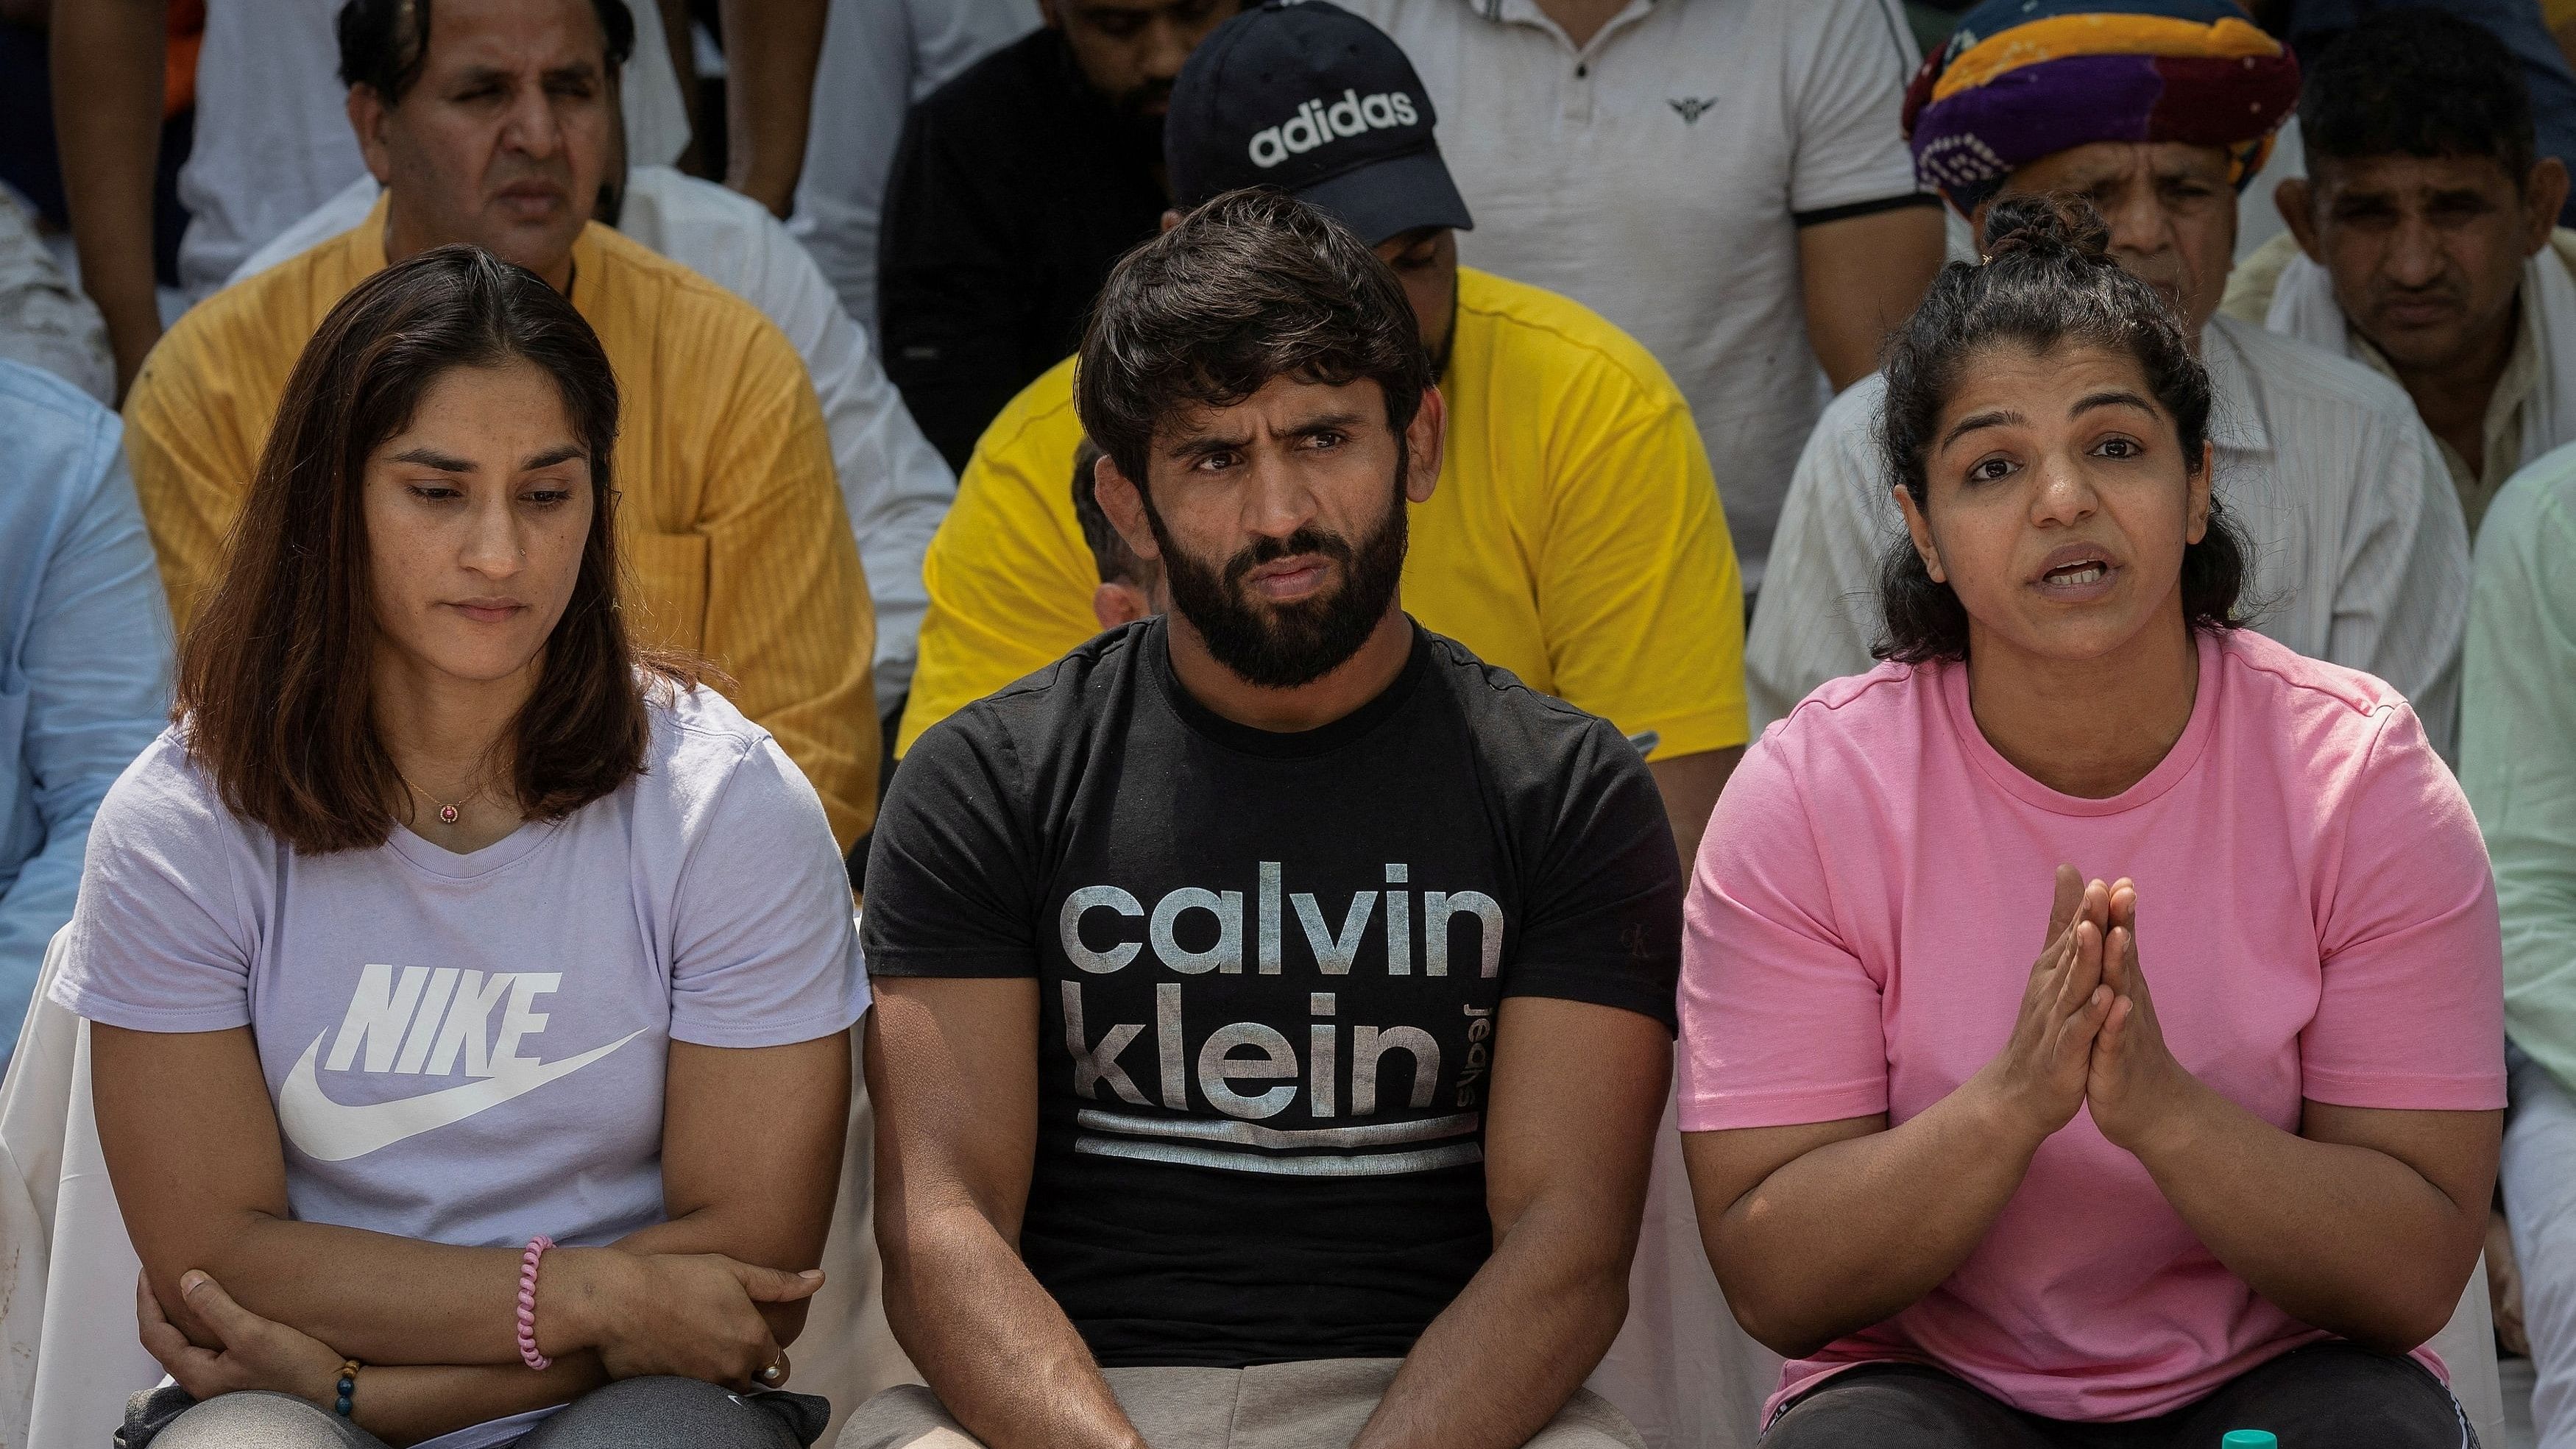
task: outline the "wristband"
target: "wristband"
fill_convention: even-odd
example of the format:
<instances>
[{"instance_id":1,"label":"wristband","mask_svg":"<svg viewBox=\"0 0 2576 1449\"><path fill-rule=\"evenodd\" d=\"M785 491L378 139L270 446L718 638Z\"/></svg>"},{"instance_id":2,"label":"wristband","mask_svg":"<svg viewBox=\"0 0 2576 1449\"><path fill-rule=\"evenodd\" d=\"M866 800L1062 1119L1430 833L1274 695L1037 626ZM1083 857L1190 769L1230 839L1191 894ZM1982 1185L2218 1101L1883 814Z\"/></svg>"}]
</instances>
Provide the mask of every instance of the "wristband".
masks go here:
<instances>
[{"instance_id":1,"label":"wristband","mask_svg":"<svg viewBox=\"0 0 2576 1449\"><path fill-rule=\"evenodd\" d=\"M342 1419L352 1419L357 1376L363 1366L358 1360L350 1359L343 1361L337 1378L335 1412Z\"/></svg>"},{"instance_id":2,"label":"wristband","mask_svg":"<svg viewBox=\"0 0 2576 1449\"><path fill-rule=\"evenodd\" d=\"M516 1308L517 1341L523 1362L532 1369L542 1371L551 1366L551 1360L539 1352L535 1332L535 1290L540 1260L544 1252L555 1245L551 1238L541 1234L533 1238L526 1246L522 1262Z\"/></svg>"}]
</instances>

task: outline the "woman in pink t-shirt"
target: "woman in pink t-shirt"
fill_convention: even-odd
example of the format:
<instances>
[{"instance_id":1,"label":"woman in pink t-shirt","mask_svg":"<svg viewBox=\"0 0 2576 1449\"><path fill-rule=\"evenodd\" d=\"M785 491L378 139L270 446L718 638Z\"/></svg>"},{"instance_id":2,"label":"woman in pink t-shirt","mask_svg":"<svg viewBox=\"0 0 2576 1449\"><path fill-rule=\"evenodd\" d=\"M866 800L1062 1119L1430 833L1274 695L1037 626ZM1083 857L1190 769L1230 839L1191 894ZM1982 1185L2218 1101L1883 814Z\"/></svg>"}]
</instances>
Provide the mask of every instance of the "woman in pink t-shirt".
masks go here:
<instances>
[{"instance_id":1,"label":"woman in pink t-shirt","mask_svg":"<svg viewBox=\"0 0 2576 1449\"><path fill-rule=\"evenodd\" d=\"M2492 885L2472 816L2405 701L2376 678L2298 656L2236 625L2244 553L2211 497L2210 383L2169 310L2105 256L2106 230L2083 203L2011 199L1995 204L1986 265L1949 267L1890 349L1883 438L1908 530L1884 566L1885 664L1820 688L1750 751L1719 804L1694 873L1682 993L1681 1122L1706 1245L1739 1321L1790 1360L1768 1412L1768 1446L2214 1446L2230 1428L2272 1429L2286 1445L2460 1446L2466 1427L2422 1343L2446 1322L2477 1259L2494 1179L2503 1088L2499 940Z\"/></svg>"}]
</instances>

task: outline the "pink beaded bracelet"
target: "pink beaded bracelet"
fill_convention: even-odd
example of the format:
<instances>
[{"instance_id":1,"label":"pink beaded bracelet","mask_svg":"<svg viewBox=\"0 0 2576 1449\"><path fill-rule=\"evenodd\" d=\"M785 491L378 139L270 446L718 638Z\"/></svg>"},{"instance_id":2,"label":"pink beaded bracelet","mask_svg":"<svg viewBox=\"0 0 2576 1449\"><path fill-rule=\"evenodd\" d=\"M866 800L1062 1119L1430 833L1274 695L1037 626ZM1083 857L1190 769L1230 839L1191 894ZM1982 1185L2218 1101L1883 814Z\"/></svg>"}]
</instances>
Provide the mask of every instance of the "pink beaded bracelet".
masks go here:
<instances>
[{"instance_id":1,"label":"pink beaded bracelet","mask_svg":"<svg viewBox=\"0 0 2576 1449\"><path fill-rule=\"evenodd\" d=\"M535 1291L540 1259L544 1252L556 1245L550 1237L539 1234L527 1244L523 1257L516 1307L517 1342L523 1360L530 1369L542 1371L550 1367L551 1360L539 1352L535 1334Z\"/></svg>"}]
</instances>

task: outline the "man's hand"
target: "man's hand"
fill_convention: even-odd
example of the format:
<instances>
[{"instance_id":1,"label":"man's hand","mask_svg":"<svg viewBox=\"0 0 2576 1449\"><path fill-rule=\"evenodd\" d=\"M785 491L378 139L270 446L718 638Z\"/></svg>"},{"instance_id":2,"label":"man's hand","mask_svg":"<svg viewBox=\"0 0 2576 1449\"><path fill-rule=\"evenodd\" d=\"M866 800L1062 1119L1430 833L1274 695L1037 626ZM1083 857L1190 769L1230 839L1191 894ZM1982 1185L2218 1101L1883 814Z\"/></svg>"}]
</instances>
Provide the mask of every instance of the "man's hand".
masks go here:
<instances>
[{"instance_id":1,"label":"man's hand","mask_svg":"<svg viewBox=\"0 0 2576 1449\"><path fill-rule=\"evenodd\" d=\"M235 1391L268 1390L289 1394L329 1409L343 1357L319 1340L241 1308L207 1273L192 1271L180 1279L180 1289L194 1318L219 1340L219 1349L199 1348L168 1319L144 1275L138 1274L136 1303L141 1344L187 1393L201 1402Z\"/></svg>"},{"instance_id":2,"label":"man's hand","mask_svg":"<svg viewBox=\"0 0 2576 1449\"><path fill-rule=\"evenodd\" d=\"M2125 877L2109 887L2110 927L2103 954L2103 985L2114 997L2092 1052L2085 1091L2096 1125L2113 1144L2137 1154L2151 1131L2175 1126L2187 1116L2183 1108L2197 1080L2174 1058L2165 1042L2138 959L2135 886Z\"/></svg>"},{"instance_id":3,"label":"man's hand","mask_svg":"<svg viewBox=\"0 0 2576 1449\"><path fill-rule=\"evenodd\" d=\"M824 1277L818 1269L797 1274L745 1263L717 1254L637 1254L617 1249L559 1250L540 1267L537 1324L542 1335L554 1324L567 1345L596 1348L611 1379L665 1374L739 1387L780 1387L788 1370L784 1354L756 1304L800 1301L819 1289Z\"/></svg>"},{"instance_id":4,"label":"man's hand","mask_svg":"<svg viewBox=\"0 0 2576 1449\"><path fill-rule=\"evenodd\" d=\"M2004 1048L1970 1081L2002 1109L2008 1119L2036 1140L2055 1133L2084 1105L2096 1039L2114 1008L2115 995L2104 983L2105 935L2110 907L2110 890L2097 880L2085 885L2071 865L2058 866L2045 948L2033 966L2012 1035Z\"/></svg>"}]
</instances>

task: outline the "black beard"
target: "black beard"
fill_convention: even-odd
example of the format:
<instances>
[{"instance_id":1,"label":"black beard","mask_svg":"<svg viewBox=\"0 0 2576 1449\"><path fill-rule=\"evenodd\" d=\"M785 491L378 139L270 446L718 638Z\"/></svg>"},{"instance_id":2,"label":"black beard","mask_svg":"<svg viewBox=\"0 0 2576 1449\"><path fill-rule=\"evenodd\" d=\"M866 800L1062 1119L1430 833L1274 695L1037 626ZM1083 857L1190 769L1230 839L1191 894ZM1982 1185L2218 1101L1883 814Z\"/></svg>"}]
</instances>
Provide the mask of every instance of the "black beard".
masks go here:
<instances>
[{"instance_id":1,"label":"black beard","mask_svg":"<svg viewBox=\"0 0 2576 1449\"><path fill-rule=\"evenodd\" d=\"M1172 609L1192 623L1217 661L1251 686L1289 690L1314 682L1351 658L1368 639L1396 595L1409 539L1401 462L1387 519L1355 548L1342 537L1307 526L1284 540L1265 538L1237 553L1219 569L1177 550L1149 496L1145 500L1146 516L1160 547ZM1261 564L1300 553L1331 557L1340 567L1344 582L1331 593L1289 605L1264 605L1251 600L1242 586L1245 575Z\"/></svg>"}]
</instances>

